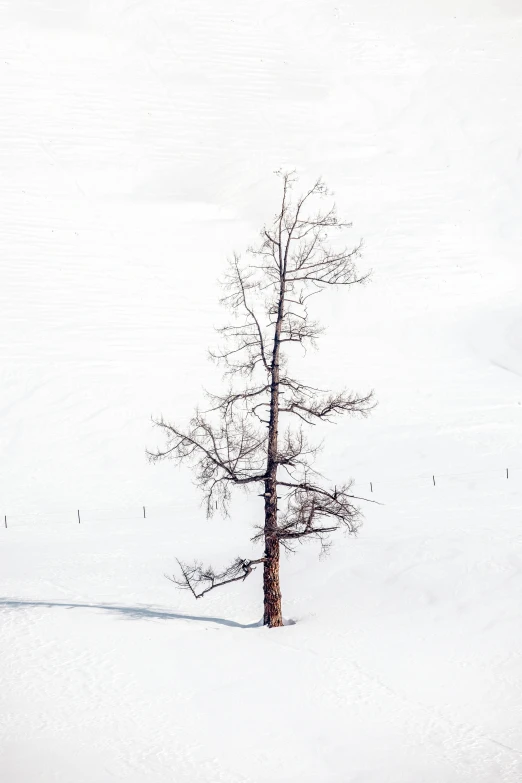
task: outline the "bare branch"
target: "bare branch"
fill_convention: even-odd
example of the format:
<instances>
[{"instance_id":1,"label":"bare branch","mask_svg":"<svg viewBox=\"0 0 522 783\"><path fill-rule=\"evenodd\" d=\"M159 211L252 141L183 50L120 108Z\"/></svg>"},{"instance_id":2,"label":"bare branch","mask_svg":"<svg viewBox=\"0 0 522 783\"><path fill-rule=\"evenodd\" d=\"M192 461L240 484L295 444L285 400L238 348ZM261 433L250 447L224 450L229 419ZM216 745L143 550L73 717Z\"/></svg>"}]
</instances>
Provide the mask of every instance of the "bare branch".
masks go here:
<instances>
[{"instance_id":1,"label":"bare branch","mask_svg":"<svg viewBox=\"0 0 522 783\"><path fill-rule=\"evenodd\" d=\"M309 424L315 424L314 420L321 420L331 422L333 416L345 413L367 416L376 407L373 391L363 397L344 391L337 394L329 394L323 397L317 397L311 400L306 396L297 392L280 408L280 412L294 414Z\"/></svg>"},{"instance_id":2,"label":"bare branch","mask_svg":"<svg viewBox=\"0 0 522 783\"><path fill-rule=\"evenodd\" d=\"M162 419L154 420L154 424L164 432L166 440L166 448L148 453L149 459L153 462L168 458L173 459L179 463L190 461L195 469L197 484L203 492L208 516L212 516L217 506L221 506L223 512L227 514L230 497L230 484L245 485L264 481L264 446L267 437L265 433L261 433L242 417L232 418L223 416L215 427L203 416L197 411L186 432Z\"/></svg>"},{"instance_id":3,"label":"bare branch","mask_svg":"<svg viewBox=\"0 0 522 783\"><path fill-rule=\"evenodd\" d=\"M189 589L196 599L200 598L212 590L231 583L245 580L252 572L257 564L264 562L264 558L253 560L238 558L222 572L217 572L210 566L204 567L197 561L190 565L177 560L181 573L180 577L164 575L180 589ZM204 586L198 593L198 586Z\"/></svg>"},{"instance_id":4,"label":"bare branch","mask_svg":"<svg viewBox=\"0 0 522 783\"><path fill-rule=\"evenodd\" d=\"M211 413L216 411L220 411L222 415L227 417L233 414L234 407L243 406L243 408L248 409L248 403L267 393L270 387L266 384L262 386L257 388L248 388L240 392L234 392L231 388L226 395L219 395L206 393L210 400L214 403L214 407L208 410L207 413Z\"/></svg>"},{"instance_id":5,"label":"bare branch","mask_svg":"<svg viewBox=\"0 0 522 783\"><path fill-rule=\"evenodd\" d=\"M307 482L293 482L277 481L278 486L283 486L291 489L300 490L309 490L327 497L334 497L342 492L340 488L330 492ZM348 494L348 490L353 485L353 481L348 484L343 485L342 491L345 497L356 500L371 503L378 505L384 505L378 501L364 497Z\"/></svg>"},{"instance_id":6,"label":"bare branch","mask_svg":"<svg viewBox=\"0 0 522 783\"><path fill-rule=\"evenodd\" d=\"M234 371L251 374L260 361L268 373L269 367L265 350L265 337L254 307L250 302L249 295L259 293L259 283L251 269L241 267L239 255L235 254L229 265L229 271L224 280L223 286L227 292L222 299L222 303L231 308L236 315L244 311L250 320L238 327L232 325L221 330L226 339L236 338L236 344L234 348L221 350L221 352L211 353L212 358L219 362L223 362ZM229 362L231 355L245 352L247 358L234 364Z\"/></svg>"}]
</instances>

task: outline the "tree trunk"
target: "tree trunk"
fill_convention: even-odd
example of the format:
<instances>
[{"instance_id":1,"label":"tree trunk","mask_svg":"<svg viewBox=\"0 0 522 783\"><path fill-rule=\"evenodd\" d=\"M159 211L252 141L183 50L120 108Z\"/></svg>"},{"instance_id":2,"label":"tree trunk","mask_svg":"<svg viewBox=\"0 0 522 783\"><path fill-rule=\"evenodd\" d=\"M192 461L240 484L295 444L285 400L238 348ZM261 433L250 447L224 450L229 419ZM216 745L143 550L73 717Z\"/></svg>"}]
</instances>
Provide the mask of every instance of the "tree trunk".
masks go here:
<instances>
[{"instance_id":1,"label":"tree trunk","mask_svg":"<svg viewBox=\"0 0 522 783\"><path fill-rule=\"evenodd\" d=\"M280 553L280 546L277 534L278 522L277 491L278 449L279 395L279 385L280 381L279 366L280 340L284 306L285 282L283 273L280 290L277 319L275 328L271 370L271 387L270 414L268 430L267 468L265 484L265 523L264 527L265 549L264 576L263 582L264 596L264 624L271 628L283 626L279 575Z\"/></svg>"},{"instance_id":2,"label":"tree trunk","mask_svg":"<svg viewBox=\"0 0 522 783\"><path fill-rule=\"evenodd\" d=\"M283 624L281 598L279 575L279 542L276 538L266 542L263 580L264 596L264 611L263 624L271 628L276 627L281 627Z\"/></svg>"},{"instance_id":3,"label":"tree trunk","mask_svg":"<svg viewBox=\"0 0 522 783\"><path fill-rule=\"evenodd\" d=\"M276 534L277 528L277 485L276 481L277 471L277 463L272 463L269 470L269 477L265 482L265 526L264 530L265 538L265 558L263 576L264 608L263 624L271 627L279 627L283 625L279 575L280 545Z\"/></svg>"}]
</instances>

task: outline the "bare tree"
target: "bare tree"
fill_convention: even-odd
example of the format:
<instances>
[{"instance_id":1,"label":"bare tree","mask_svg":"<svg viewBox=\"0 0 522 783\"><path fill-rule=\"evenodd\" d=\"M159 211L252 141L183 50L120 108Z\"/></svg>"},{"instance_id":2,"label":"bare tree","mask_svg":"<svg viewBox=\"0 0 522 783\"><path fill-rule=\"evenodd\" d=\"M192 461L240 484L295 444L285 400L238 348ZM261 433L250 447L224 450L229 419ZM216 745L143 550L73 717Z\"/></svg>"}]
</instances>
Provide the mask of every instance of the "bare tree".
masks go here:
<instances>
[{"instance_id":1,"label":"bare tree","mask_svg":"<svg viewBox=\"0 0 522 783\"><path fill-rule=\"evenodd\" d=\"M279 570L281 546L290 550L304 539L319 539L325 547L331 533L341 528L355 534L360 523L360 511L351 492L351 481L336 487L324 487L312 465L318 448L308 443L304 428L346 413L366 415L373 406L373 394L359 395L346 391L331 393L303 383L289 372L286 349L293 345L314 345L323 330L309 315L309 298L329 287L348 286L364 282L368 276L358 274L355 264L362 246L335 249L329 242L330 232L348 229L350 224L338 220L335 205L322 209L321 204L330 194L321 179L300 197L293 197L296 173L278 173L282 181L281 206L272 223L262 229L260 244L249 249L247 262L234 255L223 283L223 303L232 313L232 322L219 330L223 346L210 356L223 367L228 389L223 395L210 395L210 410L197 411L186 429L162 419L154 420L166 438L164 447L149 455L152 460L170 458L193 465L198 484L204 494L208 517L219 507L226 513L232 486L263 487L264 519L252 540L264 542L264 555L256 560L237 559L221 573L196 562L191 565L180 563L180 576L171 577L178 586L189 590L198 598L217 587L246 578L257 564L263 563L264 624L274 628L283 625Z\"/></svg>"}]
</instances>

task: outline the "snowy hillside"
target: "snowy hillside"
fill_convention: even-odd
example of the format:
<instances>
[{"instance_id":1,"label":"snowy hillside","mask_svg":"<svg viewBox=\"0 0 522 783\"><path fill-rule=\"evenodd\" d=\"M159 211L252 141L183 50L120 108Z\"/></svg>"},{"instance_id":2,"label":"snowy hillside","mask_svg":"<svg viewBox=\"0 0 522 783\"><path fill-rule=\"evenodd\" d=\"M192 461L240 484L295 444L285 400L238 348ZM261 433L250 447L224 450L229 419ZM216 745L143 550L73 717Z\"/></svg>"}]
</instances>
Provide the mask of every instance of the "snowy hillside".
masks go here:
<instances>
[{"instance_id":1,"label":"snowy hillside","mask_svg":"<svg viewBox=\"0 0 522 783\"><path fill-rule=\"evenodd\" d=\"M522 9L516 0L331 0L243 2L199 0L3 0L0 4L0 352L0 522L0 630L0 778L7 783L218 783L518 783L522 778L522 674L520 616L522 585L522 263ZM366 240L363 267L374 269L370 286L327 296L316 310L328 328L319 350L302 365L309 381L375 392L380 405L370 419L325 428L321 469L335 481L352 476L359 491L384 504L365 506L366 521L357 539L339 537L326 561L310 545L283 562L284 629L262 629L260 574L196 602L164 579L179 556L220 563L255 552L250 541L260 499L239 497L230 519L206 521L188 471L146 462L145 449L158 443L149 418L161 412L182 422L206 388L219 388L219 374L205 356L221 320L216 282L230 253L245 250L278 206L274 169L296 167L305 184L321 175L335 193L339 211L354 223L346 241Z\"/></svg>"}]
</instances>

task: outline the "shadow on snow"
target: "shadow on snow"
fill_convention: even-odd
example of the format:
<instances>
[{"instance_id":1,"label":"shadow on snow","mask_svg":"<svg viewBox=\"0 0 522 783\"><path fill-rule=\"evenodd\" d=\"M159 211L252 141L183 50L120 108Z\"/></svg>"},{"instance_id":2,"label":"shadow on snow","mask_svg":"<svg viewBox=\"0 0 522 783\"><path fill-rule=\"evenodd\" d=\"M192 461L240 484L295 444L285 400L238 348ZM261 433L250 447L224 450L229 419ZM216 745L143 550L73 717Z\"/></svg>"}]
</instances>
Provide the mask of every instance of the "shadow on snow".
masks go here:
<instances>
[{"instance_id":1,"label":"shadow on snow","mask_svg":"<svg viewBox=\"0 0 522 783\"><path fill-rule=\"evenodd\" d=\"M118 614L128 618L139 619L182 620L214 623L219 625L237 628L253 628L262 626L259 622L245 624L226 619L208 616L201 616L163 611L144 606L125 606L106 604L63 602L55 601L23 600L0 598L0 607L12 608L39 607L53 608L58 607L70 609L82 608L87 609L96 609Z\"/></svg>"}]
</instances>

